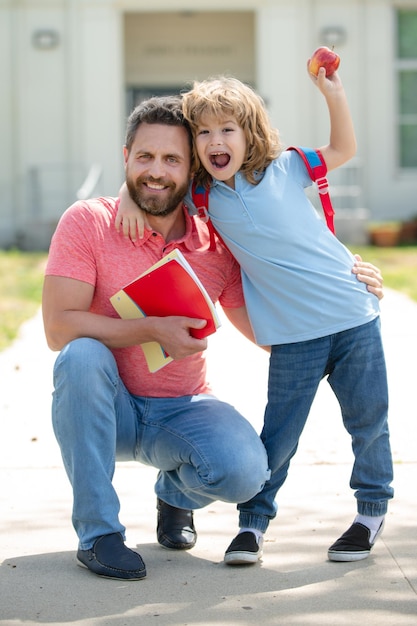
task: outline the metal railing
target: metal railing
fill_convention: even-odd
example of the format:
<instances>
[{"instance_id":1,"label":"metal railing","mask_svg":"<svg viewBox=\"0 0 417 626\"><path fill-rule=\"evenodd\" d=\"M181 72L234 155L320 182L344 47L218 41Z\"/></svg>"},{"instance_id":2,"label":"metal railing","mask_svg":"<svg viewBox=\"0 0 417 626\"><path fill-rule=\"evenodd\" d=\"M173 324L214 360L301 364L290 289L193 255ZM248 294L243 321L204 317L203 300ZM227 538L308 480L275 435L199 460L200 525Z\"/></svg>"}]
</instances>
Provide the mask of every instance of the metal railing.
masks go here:
<instances>
[{"instance_id":1,"label":"metal railing","mask_svg":"<svg viewBox=\"0 0 417 626\"><path fill-rule=\"evenodd\" d=\"M78 200L84 200L93 196L96 188L101 177L102 173L102 166L99 164L93 164L90 168L86 177L80 188L77 191L76 196Z\"/></svg>"},{"instance_id":2,"label":"metal railing","mask_svg":"<svg viewBox=\"0 0 417 626\"><path fill-rule=\"evenodd\" d=\"M45 163L29 168L22 178L22 183L19 189L19 195L16 199L16 205L9 216L0 215L0 246L16 245L24 249L45 249L49 244L50 238L63 212L76 200L82 200L100 193L98 189L103 169L101 165L97 163L90 165L86 175L86 168L81 164Z\"/></svg>"}]
</instances>

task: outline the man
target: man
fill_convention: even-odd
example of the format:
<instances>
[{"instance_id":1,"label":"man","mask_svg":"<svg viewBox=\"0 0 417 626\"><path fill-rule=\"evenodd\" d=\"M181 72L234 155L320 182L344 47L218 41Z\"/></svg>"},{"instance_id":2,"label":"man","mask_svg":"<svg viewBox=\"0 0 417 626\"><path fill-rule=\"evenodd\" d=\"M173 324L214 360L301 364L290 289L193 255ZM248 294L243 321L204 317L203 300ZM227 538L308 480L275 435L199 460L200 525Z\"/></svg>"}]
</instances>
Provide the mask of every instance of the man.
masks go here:
<instances>
[{"instance_id":1,"label":"man","mask_svg":"<svg viewBox=\"0 0 417 626\"><path fill-rule=\"evenodd\" d=\"M151 98L135 109L128 121L124 153L127 185L134 200L147 214L149 227L140 241L127 240L114 226L119 201L114 198L101 198L75 204L65 212L52 239L44 286L43 307L45 330L50 348L61 351L54 369L53 425L74 495L72 522L79 538L78 562L100 576L136 581L147 576L142 557L124 544L125 529L118 519L119 501L112 484L115 460L135 460L160 468L156 486L158 515L157 536L159 544L169 549L188 549L196 545L193 510L216 500L241 503L256 495L269 476L267 457L258 435L247 421L229 405L214 398L205 378L204 352L208 340L192 338L190 329L204 327L205 321L181 317L119 320L108 298L177 246L193 267L213 301L219 301L229 319L246 337L253 339L243 299L238 265L218 240L215 251L209 250L209 234L203 221L190 217L182 202L189 184L191 165L191 133L182 115L179 97ZM150 375L139 344L157 340L174 359L168 366ZM363 279L380 295L380 280L373 267L365 264Z\"/></svg>"},{"instance_id":2,"label":"man","mask_svg":"<svg viewBox=\"0 0 417 626\"><path fill-rule=\"evenodd\" d=\"M215 252L209 250L209 236L205 223L191 218L182 203L189 184L191 161L191 134L182 117L179 98L152 99L137 108L129 118L124 152L127 183L138 204L148 212L150 229L138 243L127 240L114 227L118 201L114 198L101 198L74 204L63 216L52 239L44 286L43 313L48 346L60 351L54 371L53 425L74 495L73 524L79 539L78 562L100 576L137 581L147 574L142 558L124 545L125 529L118 519L119 501L112 484L115 460L135 460L160 468L156 486L158 513L158 543L170 549L190 549L196 541L192 510L216 500L239 503L257 494L269 476L266 452L254 428L231 406L214 398L205 378L205 361L202 355L208 340L192 338L189 329L204 327L204 320L175 317L120 320L108 298L174 248L179 247L202 281L213 301L219 300L228 318L250 338L251 332L242 295L239 266L219 242ZM151 375L139 344L157 340L175 361Z\"/></svg>"}]
</instances>

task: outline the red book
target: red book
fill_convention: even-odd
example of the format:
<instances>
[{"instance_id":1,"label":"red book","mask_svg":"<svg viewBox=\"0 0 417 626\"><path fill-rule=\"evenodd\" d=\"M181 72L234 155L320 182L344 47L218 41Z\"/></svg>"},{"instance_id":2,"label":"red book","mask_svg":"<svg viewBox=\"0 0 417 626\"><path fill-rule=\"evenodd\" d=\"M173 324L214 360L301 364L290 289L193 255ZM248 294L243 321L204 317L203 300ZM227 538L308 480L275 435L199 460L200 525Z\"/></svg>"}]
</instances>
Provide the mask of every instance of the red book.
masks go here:
<instances>
[{"instance_id":1,"label":"red book","mask_svg":"<svg viewBox=\"0 0 417 626\"><path fill-rule=\"evenodd\" d=\"M188 262L178 249L174 250L110 298L113 306L122 318L129 319L147 316L156 316L161 317L175 315L201 319L205 319L207 323L203 329L190 329L192 336L199 338L203 338L215 332L220 323L215 307L201 282ZM157 342L150 342L142 345L150 371L156 371L173 360Z\"/></svg>"}]
</instances>

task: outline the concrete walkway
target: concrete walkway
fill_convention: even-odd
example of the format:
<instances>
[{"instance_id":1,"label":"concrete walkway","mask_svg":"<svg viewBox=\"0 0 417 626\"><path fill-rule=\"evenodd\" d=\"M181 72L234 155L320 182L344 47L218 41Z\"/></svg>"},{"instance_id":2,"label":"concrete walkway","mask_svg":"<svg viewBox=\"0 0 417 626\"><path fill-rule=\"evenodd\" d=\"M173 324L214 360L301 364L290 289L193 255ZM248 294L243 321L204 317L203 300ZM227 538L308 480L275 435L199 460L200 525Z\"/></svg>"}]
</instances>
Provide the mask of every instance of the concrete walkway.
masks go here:
<instances>
[{"instance_id":1,"label":"concrete walkway","mask_svg":"<svg viewBox=\"0 0 417 626\"><path fill-rule=\"evenodd\" d=\"M50 422L51 372L55 356L45 345L40 315L23 326L20 339L0 355L0 624L10 626L37 624L91 626L205 626L213 624L231 626L248 624L314 626L360 625L397 626L417 624L417 446L416 405L417 305L400 294L388 290L382 304L383 329L390 380L392 445L395 463L395 498L390 506L385 532L367 560L354 564L328 562L327 547L350 525L355 513L355 502L348 485L352 459L349 439L342 426L338 407L326 383L322 384L288 478L279 496L280 511L267 533L263 562L255 567L233 568L223 565L223 553L237 529L236 507L218 502L195 513L199 540L191 552L179 553L161 549L155 539L156 515L153 485L157 471L134 463L119 464L114 478L122 504L121 519L127 527L127 544L141 552L149 574L144 581L128 583L101 579L75 565L76 538L70 522L72 497ZM241 338L226 322L210 342L210 376L219 397L231 402L260 429L266 391L267 356Z\"/></svg>"}]
</instances>

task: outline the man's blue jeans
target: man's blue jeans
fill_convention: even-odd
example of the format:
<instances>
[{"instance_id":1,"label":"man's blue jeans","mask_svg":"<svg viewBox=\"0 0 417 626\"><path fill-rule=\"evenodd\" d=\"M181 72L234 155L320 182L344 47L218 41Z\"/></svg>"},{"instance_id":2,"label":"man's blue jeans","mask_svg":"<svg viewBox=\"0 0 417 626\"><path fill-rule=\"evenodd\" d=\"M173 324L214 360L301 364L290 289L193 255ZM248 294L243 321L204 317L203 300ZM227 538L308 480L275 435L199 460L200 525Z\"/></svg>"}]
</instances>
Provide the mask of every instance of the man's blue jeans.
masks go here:
<instances>
[{"instance_id":1,"label":"man's blue jeans","mask_svg":"<svg viewBox=\"0 0 417 626\"><path fill-rule=\"evenodd\" d=\"M200 508L216 500L236 503L246 501L260 491L270 475L265 449L256 431L233 407L209 395L190 396L175 398L150 398L134 396L129 393L120 378L115 360L111 352L101 343L92 339L77 339L66 346L57 358L54 370L54 390L52 411L54 431L61 449L64 465L73 489L73 524L79 538L79 547L84 550L91 548L96 538L102 535L119 532L125 537L125 528L119 521L119 500L112 483L116 460L136 460L160 469L155 488L157 496L173 506L188 509Z\"/></svg>"},{"instance_id":2,"label":"man's blue jeans","mask_svg":"<svg viewBox=\"0 0 417 626\"><path fill-rule=\"evenodd\" d=\"M393 490L390 486L393 476L392 462L387 419L388 397L386 370L380 331L380 318L371 322L349 330L315 340L272 347L269 372L268 399L261 437L266 447L272 474L263 491L247 502L238 506L240 513L239 523L241 527L250 527L265 531L277 512L275 497L286 478L291 459L294 455L320 381L325 375L340 404L345 428L351 436L354 461L350 484L355 491L358 514L377 516L387 513L387 500L393 497Z\"/></svg>"}]
</instances>

